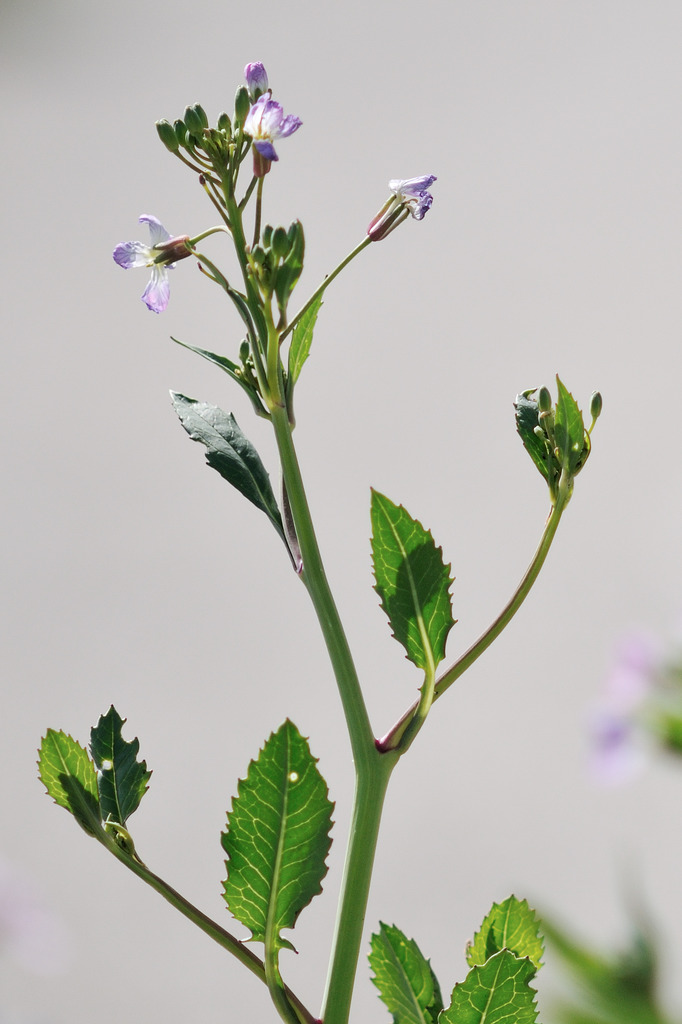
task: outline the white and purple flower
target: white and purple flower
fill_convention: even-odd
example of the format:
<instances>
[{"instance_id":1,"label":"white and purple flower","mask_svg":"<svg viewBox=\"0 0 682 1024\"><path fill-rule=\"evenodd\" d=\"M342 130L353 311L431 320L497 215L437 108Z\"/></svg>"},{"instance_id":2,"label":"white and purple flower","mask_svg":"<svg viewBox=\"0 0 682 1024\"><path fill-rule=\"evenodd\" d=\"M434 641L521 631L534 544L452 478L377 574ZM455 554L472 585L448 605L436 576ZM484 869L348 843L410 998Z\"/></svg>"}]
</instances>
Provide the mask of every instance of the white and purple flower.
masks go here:
<instances>
[{"instance_id":1,"label":"white and purple flower","mask_svg":"<svg viewBox=\"0 0 682 1024\"><path fill-rule=\"evenodd\" d=\"M392 195L368 226L367 233L373 241L382 240L410 215L418 221L422 220L433 204L433 197L428 190L437 179L433 174L409 179L393 179L388 183Z\"/></svg>"},{"instance_id":2,"label":"white and purple flower","mask_svg":"<svg viewBox=\"0 0 682 1024\"><path fill-rule=\"evenodd\" d=\"M253 138L253 146L263 160L270 162L279 160L274 145L275 140L289 136L299 129L302 123L301 119L293 115L284 116L283 107L271 98L269 91L260 96L252 106L244 122L244 132Z\"/></svg>"},{"instance_id":3,"label":"white and purple flower","mask_svg":"<svg viewBox=\"0 0 682 1024\"><path fill-rule=\"evenodd\" d=\"M246 65L244 69L244 74L248 91L253 102L257 101L260 96L268 91L269 85L267 73L262 62L254 62Z\"/></svg>"},{"instance_id":4,"label":"white and purple flower","mask_svg":"<svg viewBox=\"0 0 682 1024\"><path fill-rule=\"evenodd\" d=\"M166 309L169 299L168 270L172 269L177 261L191 254L187 244L190 236L171 236L158 219L150 215L140 215L139 222L149 225L151 245L138 241L120 242L113 251L113 257L116 263L124 269L143 267L151 268L151 278L141 298L152 312L160 313Z\"/></svg>"}]
</instances>

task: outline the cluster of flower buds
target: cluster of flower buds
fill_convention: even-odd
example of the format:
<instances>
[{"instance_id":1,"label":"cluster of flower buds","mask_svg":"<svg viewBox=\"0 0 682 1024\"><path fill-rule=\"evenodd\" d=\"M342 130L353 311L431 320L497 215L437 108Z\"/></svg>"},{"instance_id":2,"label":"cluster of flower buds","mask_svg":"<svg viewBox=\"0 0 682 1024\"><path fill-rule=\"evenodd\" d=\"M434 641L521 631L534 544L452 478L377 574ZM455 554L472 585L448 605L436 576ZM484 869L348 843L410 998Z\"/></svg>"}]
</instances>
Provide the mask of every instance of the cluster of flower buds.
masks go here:
<instances>
[{"instance_id":1,"label":"cluster of flower buds","mask_svg":"<svg viewBox=\"0 0 682 1024\"><path fill-rule=\"evenodd\" d=\"M539 471L544 477L549 487L552 504L556 505L560 498L565 504L572 492L574 479L584 466L591 451L590 435L602 408L601 393L595 392L591 397L590 404L591 426L586 430L581 412L573 397L557 376L558 399L555 407L549 390L545 387L525 391L518 395L515 402L516 426L525 447Z\"/></svg>"},{"instance_id":2,"label":"cluster of flower buds","mask_svg":"<svg viewBox=\"0 0 682 1024\"><path fill-rule=\"evenodd\" d=\"M303 227L299 221L294 221L287 230L283 227L274 228L268 224L263 230L262 243L254 245L247 253L249 266L265 301L268 302L274 293L283 323L288 302L302 271L305 245Z\"/></svg>"}]
</instances>

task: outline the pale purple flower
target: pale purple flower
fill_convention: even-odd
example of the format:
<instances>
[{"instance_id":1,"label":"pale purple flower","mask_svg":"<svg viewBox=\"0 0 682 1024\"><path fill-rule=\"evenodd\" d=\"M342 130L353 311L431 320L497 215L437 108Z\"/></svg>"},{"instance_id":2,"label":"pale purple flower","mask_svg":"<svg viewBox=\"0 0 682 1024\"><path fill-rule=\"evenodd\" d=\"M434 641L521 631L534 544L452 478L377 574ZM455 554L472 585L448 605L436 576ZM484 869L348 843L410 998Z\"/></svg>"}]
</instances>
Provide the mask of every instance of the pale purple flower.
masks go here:
<instances>
[{"instance_id":1,"label":"pale purple flower","mask_svg":"<svg viewBox=\"0 0 682 1024\"><path fill-rule=\"evenodd\" d=\"M285 118L282 106L271 98L269 93L265 93L253 104L244 122L244 132L252 137L254 146L262 158L268 161L277 161L278 157L273 144L277 139L290 136L301 126L302 122L298 117L289 114Z\"/></svg>"},{"instance_id":2,"label":"pale purple flower","mask_svg":"<svg viewBox=\"0 0 682 1024\"><path fill-rule=\"evenodd\" d=\"M268 91L269 86L267 73L262 62L254 62L246 65L244 69L244 74L248 90L253 101L256 101L260 96Z\"/></svg>"},{"instance_id":3,"label":"pale purple flower","mask_svg":"<svg viewBox=\"0 0 682 1024\"><path fill-rule=\"evenodd\" d=\"M189 240L189 236L178 236L173 239L157 218L150 215L140 215L139 222L149 225L151 245L138 241L120 242L113 251L113 257L116 263L124 269L143 267L151 268L151 278L141 298L150 310L159 313L166 309L169 299L169 289L168 272L178 260L190 255L185 243ZM164 259L159 263L159 257L165 253Z\"/></svg>"},{"instance_id":4,"label":"pale purple flower","mask_svg":"<svg viewBox=\"0 0 682 1024\"><path fill-rule=\"evenodd\" d=\"M437 179L433 174L404 180L392 179L389 183L389 188L400 202L408 209L414 219L421 220L432 206L433 198L428 190Z\"/></svg>"},{"instance_id":5,"label":"pale purple flower","mask_svg":"<svg viewBox=\"0 0 682 1024\"><path fill-rule=\"evenodd\" d=\"M658 658L652 642L642 635L634 635L624 640L616 656L615 664L606 682L603 695L592 716L591 728L592 740L591 763L592 773L599 782L609 786L623 783L637 774L644 761L642 743L645 735L639 720L642 707L655 685L658 665Z\"/></svg>"},{"instance_id":6,"label":"pale purple flower","mask_svg":"<svg viewBox=\"0 0 682 1024\"><path fill-rule=\"evenodd\" d=\"M428 190L437 179L433 174L409 179L393 179L388 183L392 195L369 224L366 232L373 241L382 240L411 214L414 219L421 221L431 207L434 198Z\"/></svg>"}]
</instances>

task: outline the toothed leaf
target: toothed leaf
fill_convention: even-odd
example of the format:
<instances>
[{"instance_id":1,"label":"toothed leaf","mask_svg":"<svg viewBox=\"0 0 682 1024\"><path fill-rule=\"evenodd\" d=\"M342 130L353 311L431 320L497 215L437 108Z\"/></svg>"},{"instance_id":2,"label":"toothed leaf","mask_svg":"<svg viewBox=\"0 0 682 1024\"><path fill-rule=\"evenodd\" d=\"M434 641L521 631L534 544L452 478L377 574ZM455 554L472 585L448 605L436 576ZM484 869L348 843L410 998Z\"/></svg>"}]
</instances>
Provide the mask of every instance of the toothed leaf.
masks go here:
<instances>
[{"instance_id":1,"label":"toothed leaf","mask_svg":"<svg viewBox=\"0 0 682 1024\"><path fill-rule=\"evenodd\" d=\"M414 940L408 940L398 928L381 923L379 932L372 936L369 961L374 974L373 981L379 990L380 996L393 1016L395 1024L435 1024L443 1007L440 989L429 962L423 956Z\"/></svg>"},{"instance_id":2,"label":"toothed leaf","mask_svg":"<svg viewBox=\"0 0 682 1024\"><path fill-rule=\"evenodd\" d=\"M265 942L268 932L275 948L294 948L279 934L283 928L293 928L300 912L321 890L321 882L327 872L326 859L330 846L331 812L334 805L329 801L327 788L305 739L288 719L268 740L256 760L251 762L246 779L239 781L237 796L228 815L228 829L222 836L222 845L227 857L228 876L224 886L224 897L232 914L251 931L254 939Z\"/></svg>"},{"instance_id":3,"label":"toothed leaf","mask_svg":"<svg viewBox=\"0 0 682 1024\"><path fill-rule=\"evenodd\" d=\"M147 770L146 762L137 760L139 742L137 738L127 743L122 737L121 732L124 721L112 705L106 715L100 717L98 725L92 729L90 749L97 771L97 781L101 814L104 821L111 821L124 825L127 819L137 808L147 789L151 772Z\"/></svg>"},{"instance_id":4,"label":"toothed leaf","mask_svg":"<svg viewBox=\"0 0 682 1024\"><path fill-rule=\"evenodd\" d=\"M529 986L529 982L535 976L536 970L531 961L525 958L519 958L507 950L502 950L491 957L482 965L473 966L463 983L455 985L450 1006L440 1015L439 1024L535 1024L537 1019L536 994Z\"/></svg>"},{"instance_id":5,"label":"toothed leaf","mask_svg":"<svg viewBox=\"0 0 682 1024\"><path fill-rule=\"evenodd\" d=\"M582 460L585 447L585 428L581 412L575 400L557 376L558 396L554 426L556 442L562 467L571 475L575 473Z\"/></svg>"},{"instance_id":6,"label":"toothed leaf","mask_svg":"<svg viewBox=\"0 0 682 1024\"><path fill-rule=\"evenodd\" d=\"M436 548L432 535L401 506L396 505L383 495L373 489L371 508L373 565L377 591L395 637L405 648L408 659L424 670L432 659L436 666L445 657L445 645L448 634L455 621L452 616L450 566L443 563L442 548Z\"/></svg>"},{"instance_id":7,"label":"toothed leaf","mask_svg":"<svg viewBox=\"0 0 682 1024\"><path fill-rule=\"evenodd\" d=\"M97 835L102 829L95 768L86 751L69 734L48 729L39 751L39 776L53 800L72 814L84 830L92 835Z\"/></svg>"},{"instance_id":8,"label":"toothed leaf","mask_svg":"<svg viewBox=\"0 0 682 1024\"><path fill-rule=\"evenodd\" d=\"M530 397L534 392L517 395L514 405L517 430L525 448L536 466L544 478L549 482L548 457L548 451L546 442L535 433L535 428L539 426L539 413L537 401Z\"/></svg>"},{"instance_id":9,"label":"toothed leaf","mask_svg":"<svg viewBox=\"0 0 682 1024\"><path fill-rule=\"evenodd\" d=\"M512 896L500 904L494 903L491 910L484 920L472 943L467 947L467 961L469 966L482 965L493 955L505 948L520 958L528 957L538 970L542 966L543 944L538 919L526 900L520 900Z\"/></svg>"}]
</instances>

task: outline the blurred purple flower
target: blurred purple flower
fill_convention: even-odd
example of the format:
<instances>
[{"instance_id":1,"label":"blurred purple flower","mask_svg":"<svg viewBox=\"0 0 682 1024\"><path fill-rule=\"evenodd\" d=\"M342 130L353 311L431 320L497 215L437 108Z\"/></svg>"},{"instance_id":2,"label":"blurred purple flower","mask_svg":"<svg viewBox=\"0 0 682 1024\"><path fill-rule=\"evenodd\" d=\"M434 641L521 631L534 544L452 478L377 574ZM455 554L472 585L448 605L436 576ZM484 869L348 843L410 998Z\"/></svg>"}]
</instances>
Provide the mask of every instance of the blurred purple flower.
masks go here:
<instances>
[{"instance_id":1,"label":"blurred purple flower","mask_svg":"<svg viewBox=\"0 0 682 1024\"><path fill-rule=\"evenodd\" d=\"M613 668L607 679L603 694L593 714L591 726L592 743L591 760L592 773L599 782L608 786L623 783L637 774L644 761L642 745L643 733L639 721L639 714L655 683L658 664L658 656L650 639L642 635L634 634L624 640L618 650Z\"/></svg>"},{"instance_id":2,"label":"blurred purple flower","mask_svg":"<svg viewBox=\"0 0 682 1024\"><path fill-rule=\"evenodd\" d=\"M290 136L301 126L302 122L298 117L289 114L285 118L282 106L271 98L269 93L265 93L253 104L244 122L244 132L252 137L254 147L265 160L270 162L279 160L273 144L278 139Z\"/></svg>"},{"instance_id":3,"label":"blurred purple flower","mask_svg":"<svg viewBox=\"0 0 682 1024\"><path fill-rule=\"evenodd\" d=\"M159 313L166 309L169 299L168 270L172 269L177 261L191 254L185 243L189 240L189 236L178 236L173 239L157 218L150 215L141 215L138 222L148 224L151 238L151 245L138 241L120 242L113 251L113 260L124 269L143 267L151 268L151 278L141 298L150 310ZM163 260L159 260L163 253Z\"/></svg>"},{"instance_id":4,"label":"blurred purple flower","mask_svg":"<svg viewBox=\"0 0 682 1024\"><path fill-rule=\"evenodd\" d=\"M71 947L65 930L58 919L49 911L28 880L6 862L0 859L0 955L6 952L33 974L52 975L61 973L68 967L71 956Z\"/></svg>"},{"instance_id":5,"label":"blurred purple flower","mask_svg":"<svg viewBox=\"0 0 682 1024\"><path fill-rule=\"evenodd\" d=\"M251 99L255 102L262 94L268 91L269 86L267 73L262 62L254 62L246 65L244 69L244 74Z\"/></svg>"}]
</instances>

